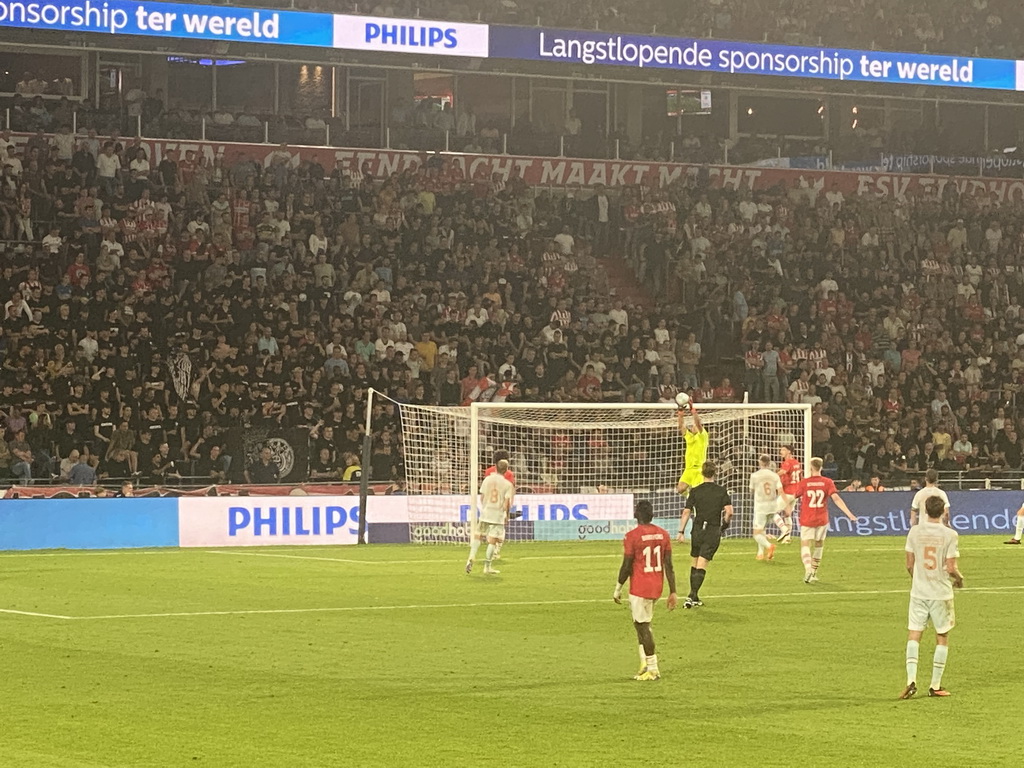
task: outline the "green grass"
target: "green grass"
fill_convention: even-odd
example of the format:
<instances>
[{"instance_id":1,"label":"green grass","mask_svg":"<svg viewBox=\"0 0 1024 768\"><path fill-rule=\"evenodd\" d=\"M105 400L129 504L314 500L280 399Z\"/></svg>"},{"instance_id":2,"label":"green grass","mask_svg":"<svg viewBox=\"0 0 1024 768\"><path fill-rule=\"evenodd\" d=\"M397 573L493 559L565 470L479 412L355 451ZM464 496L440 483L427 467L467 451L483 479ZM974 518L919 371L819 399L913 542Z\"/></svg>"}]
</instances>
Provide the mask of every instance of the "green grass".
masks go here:
<instances>
[{"instance_id":1,"label":"green grass","mask_svg":"<svg viewBox=\"0 0 1024 768\"><path fill-rule=\"evenodd\" d=\"M627 608L611 603L620 547L616 542L508 544L500 578L462 574L463 549L393 546L160 552L16 554L0 556L0 608L76 617L67 619L0 613L0 767L167 767L446 766L846 766L1019 766L1019 726L1024 700L1020 675L1024 554L992 537L962 539L962 565L969 589L957 596L957 619L945 681L954 698L897 701L903 681L907 587L901 539L829 540L818 586L803 585L797 545L781 547L776 564L754 562L751 542L727 542L707 576L705 609L670 614L659 604L654 625L663 677L659 683L634 683L637 652ZM927 688L933 640L922 642L920 681ZM220 615L138 617L137 614L250 611ZM335 609L314 612L260 613L254 611Z\"/></svg>"}]
</instances>

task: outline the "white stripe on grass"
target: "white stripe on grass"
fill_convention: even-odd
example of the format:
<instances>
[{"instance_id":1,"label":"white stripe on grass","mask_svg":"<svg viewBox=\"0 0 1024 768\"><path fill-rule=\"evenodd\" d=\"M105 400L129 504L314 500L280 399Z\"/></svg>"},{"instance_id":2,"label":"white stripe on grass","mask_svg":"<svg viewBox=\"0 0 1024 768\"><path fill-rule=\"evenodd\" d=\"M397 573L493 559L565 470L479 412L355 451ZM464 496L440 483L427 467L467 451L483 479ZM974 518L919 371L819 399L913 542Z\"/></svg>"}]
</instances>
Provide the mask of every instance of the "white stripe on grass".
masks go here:
<instances>
[{"instance_id":1,"label":"white stripe on grass","mask_svg":"<svg viewBox=\"0 0 1024 768\"><path fill-rule=\"evenodd\" d=\"M445 610L471 608L534 607L565 605L607 604L610 598L579 599L531 601L500 601L457 603L355 606L267 609L204 611L177 611L173 612L112 614L88 616L61 616L0 609L1 612L74 621L93 621L139 619L256 615L276 615L367 612L415 610ZM908 595L909 589L828 591L809 586L806 590L786 592L707 595L709 601L727 600L826 597L871 597L887 595ZM1024 590L1024 585L968 587L960 591L982 594L992 594Z\"/></svg>"}]
</instances>

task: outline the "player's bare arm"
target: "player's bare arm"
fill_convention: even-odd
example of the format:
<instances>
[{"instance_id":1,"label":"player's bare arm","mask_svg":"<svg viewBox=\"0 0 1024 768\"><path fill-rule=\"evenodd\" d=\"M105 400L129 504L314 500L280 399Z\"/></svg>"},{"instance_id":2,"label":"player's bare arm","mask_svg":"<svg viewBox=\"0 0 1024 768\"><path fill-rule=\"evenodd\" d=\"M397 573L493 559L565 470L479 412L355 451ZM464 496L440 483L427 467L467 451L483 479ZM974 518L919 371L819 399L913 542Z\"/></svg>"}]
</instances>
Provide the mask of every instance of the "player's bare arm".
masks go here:
<instances>
[{"instance_id":1,"label":"player's bare arm","mask_svg":"<svg viewBox=\"0 0 1024 768\"><path fill-rule=\"evenodd\" d=\"M703 427L701 419L697 410L692 403L689 406L690 411L693 421L693 425L695 433L699 433L703 431Z\"/></svg>"},{"instance_id":2,"label":"player's bare arm","mask_svg":"<svg viewBox=\"0 0 1024 768\"><path fill-rule=\"evenodd\" d=\"M906 567L907 571L911 578L913 578L916 559L914 552L906 552Z\"/></svg>"},{"instance_id":3,"label":"player's bare arm","mask_svg":"<svg viewBox=\"0 0 1024 768\"><path fill-rule=\"evenodd\" d=\"M963 576L958 567L958 561L956 557L946 558L945 565L945 570L950 575L954 588L963 588L964 580Z\"/></svg>"},{"instance_id":4,"label":"player's bare arm","mask_svg":"<svg viewBox=\"0 0 1024 768\"><path fill-rule=\"evenodd\" d=\"M618 576L617 584L613 593L613 599L616 604L621 604L621 598L622 590L629 578L632 572L633 562L633 557L629 555L624 555ZM674 578L670 585L674 584Z\"/></svg>"},{"instance_id":5,"label":"player's bare arm","mask_svg":"<svg viewBox=\"0 0 1024 768\"><path fill-rule=\"evenodd\" d=\"M830 498L843 513L853 522L857 522L858 518L852 512L843 500L838 493L834 493Z\"/></svg>"},{"instance_id":6,"label":"player's bare arm","mask_svg":"<svg viewBox=\"0 0 1024 768\"><path fill-rule=\"evenodd\" d=\"M669 595L667 601L667 606L670 611L675 609L678 604L678 597L676 593L676 582L671 550L664 555L664 570L665 576L669 589Z\"/></svg>"}]
</instances>

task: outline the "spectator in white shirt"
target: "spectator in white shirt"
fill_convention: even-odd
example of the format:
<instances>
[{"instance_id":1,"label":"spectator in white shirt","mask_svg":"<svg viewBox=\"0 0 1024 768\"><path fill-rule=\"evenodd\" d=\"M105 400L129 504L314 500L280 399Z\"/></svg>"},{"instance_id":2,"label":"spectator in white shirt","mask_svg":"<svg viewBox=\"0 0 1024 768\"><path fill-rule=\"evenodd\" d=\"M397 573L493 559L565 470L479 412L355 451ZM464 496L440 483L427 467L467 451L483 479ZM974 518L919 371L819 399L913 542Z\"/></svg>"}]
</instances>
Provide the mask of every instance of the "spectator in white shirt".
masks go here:
<instances>
[{"instance_id":1,"label":"spectator in white shirt","mask_svg":"<svg viewBox=\"0 0 1024 768\"><path fill-rule=\"evenodd\" d=\"M571 255L574 251L575 242L568 226L565 226L559 234L555 235L553 239L560 249L561 255Z\"/></svg>"},{"instance_id":2,"label":"spectator in white shirt","mask_svg":"<svg viewBox=\"0 0 1024 768\"><path fill-rule=\"evenodd\" d=\"M120 157L114 153L114 146L112 142L107 142L97 160L97 178L101 188L106 195L113 196L116 191L117 174L121 171Z\"/></svg>"}]
</instances>

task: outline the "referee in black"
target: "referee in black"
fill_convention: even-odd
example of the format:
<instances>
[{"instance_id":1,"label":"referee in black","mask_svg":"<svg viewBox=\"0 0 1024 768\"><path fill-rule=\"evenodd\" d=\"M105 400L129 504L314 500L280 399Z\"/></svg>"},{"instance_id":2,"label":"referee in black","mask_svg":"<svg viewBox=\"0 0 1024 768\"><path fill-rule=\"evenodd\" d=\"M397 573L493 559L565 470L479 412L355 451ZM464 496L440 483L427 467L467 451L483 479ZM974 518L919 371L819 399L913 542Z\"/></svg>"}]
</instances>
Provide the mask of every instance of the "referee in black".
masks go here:
<instances>
[{"instance_id":1,"label":"referee in black","mask_svg":"<svg viewBox=\"0 0 1024 768\"><path fill-rule=\"evenodd\" d=\"M679 541L685 542L686 524L693 515L690 554L693 559L690 574L690 592L684 603L685 608L699 607L703 605L699 597L699 591L705 579L707 566L719 548L722 532L728 528L733 512L731 497L725 488L713 481L718 471L714 461L706 461L702 467L703 484L691 489L687 498L680 523Z\"/></svg>"}]
</instances>

